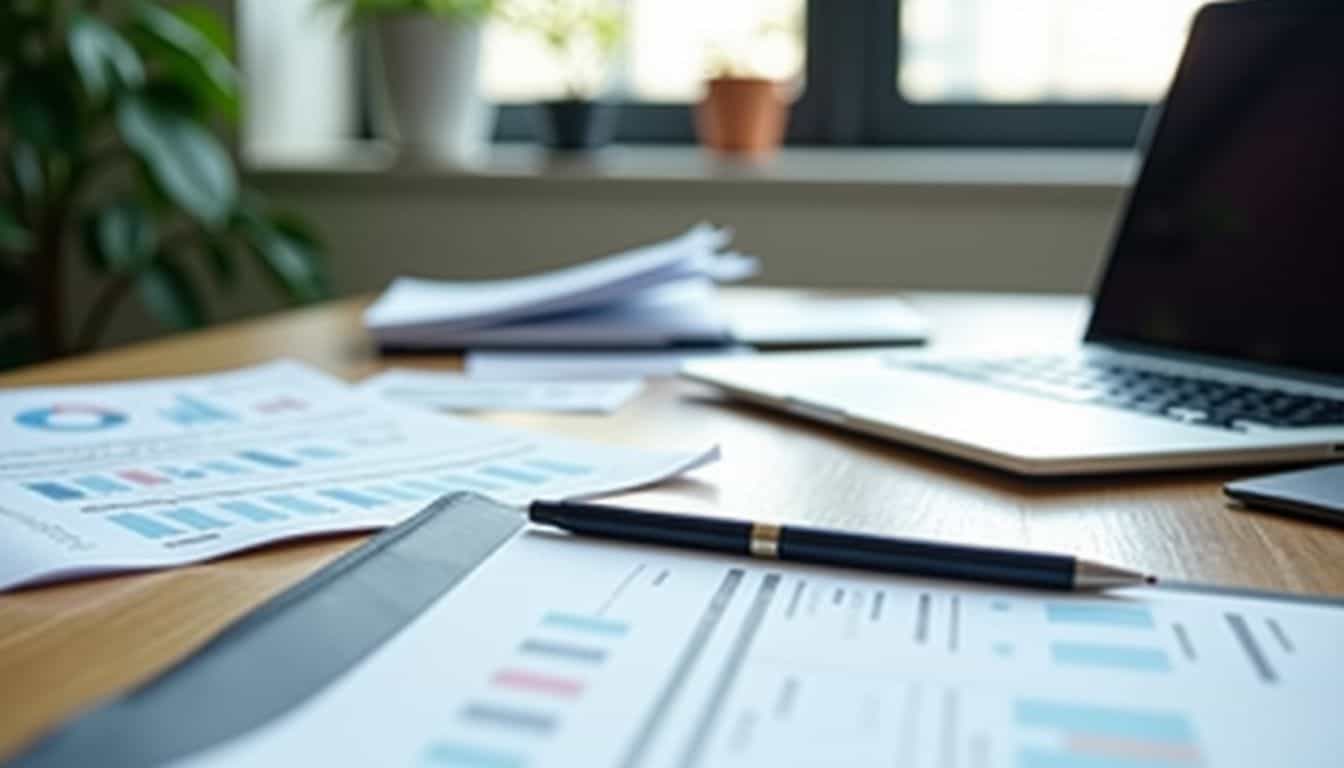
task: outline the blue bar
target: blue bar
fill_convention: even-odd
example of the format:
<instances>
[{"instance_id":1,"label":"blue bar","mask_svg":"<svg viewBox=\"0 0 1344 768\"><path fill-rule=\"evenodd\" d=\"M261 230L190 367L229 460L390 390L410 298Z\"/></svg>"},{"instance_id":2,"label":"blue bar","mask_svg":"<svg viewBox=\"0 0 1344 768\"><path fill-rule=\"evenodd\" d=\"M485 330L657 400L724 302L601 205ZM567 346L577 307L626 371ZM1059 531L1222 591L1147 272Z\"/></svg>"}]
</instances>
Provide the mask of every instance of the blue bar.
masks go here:
<instances>
[{"instance_id":1,"label":"blue bar","mask_svg":"<svg viewBox=\"0 0 1344 768\"><path fill-rule=\"evenodd\" d=\"M515 755L488 751L459 744L439 743L430 746L426 752L426 760L435 765L453 768L522 768L525 764L522 758Z\"/></svg>"},{"instance_id":2,"label":"blue bar","mask_svg":"<svg viewBox=\"0 0 1344 768\"><path fill-rule=\"evenodd\" d=\"M568 475L582 475L593 473L593 468L588 466L572 464L548 459L528 459L525 463L538 468Z\"/></svg>"},{"instance_id":3,"label":"blue bar","mask_svg":"<svg viewBox=\"0 0 1344 768\"><path fill-rule=\"evenodd\" d=\"M319 494L345 503L368 509L380 507L386 504L385 500L368 495L345 489L329 489L318 492Z\"/></svg>"},{"instance_id":4,"label":"blue bar","mask_svg":"<svg viewBox=\"0 0 1344 768\"><path fill-rule=\"evenodd\" d=\"M231 413L217 408L203 401L184 395L176 396L178 407L162 410L160 415L180 425L189 425L219 421L235 421L236 417Z\"/></svg>"},{"instance_id":5,"label":"blue bar","mask_svg":"<svg viewBox=\"0 0 1344 768\"><path fill-rule=\"evenodd\" d=\"M218 528L229 527L228 522L211 517L192 508L179 508L163 512L164 516L198 530L210 530Z\"/></svg>"},{"instance_id":6,"label":"blue bar","mask_svg":"<svg viewBox=\"0 0 1344 768\"><path fill-rule=\"evenodd\" d=\"M1014 715L1018 726L1055 729L1075 734L1101 736L1149 743L1174 744L1193 744L1194 734L1186 717L1173 713L1144 712L1030 699L1016 701Z\"/></svg>"},{"instance_id":7,"label":"blue bar","mask_svg":"<svg viewBox=\"0 0 1344 768\"><path fill-rule=\"evenodd\" d=\"M133 490L127 486L103 476L96 475L77 478L74 483L92 492L105 494L127 492Z\"/></svg>"},{"instance_id":8,"label":"blue bar","mask_svg":"<svg viewBox=\"0 0 1344 768\"><path fill-rule=\"evenodd\" d=\"M185 469L169 466L159 468L163 473L171 477L179 479L200 479L206 477L206 473L200 470L192 469Z\"/></svg>"},{"instance_id":9,"label":"blue bar","mask_svg":"<svg viewBox=\"0 0 1344 768\"><path fill-rule=\"evenodd\" d=\"M315 502L291 495L277 495L266 497L265 501L293 512L308 515L315 515L328 514L334 510Z\"/></svg>"},{"instance_id":10,"label":"blue bar","mask_svg":"<svg viewBox=\"0 0 1344 768\"><path fill-rule=\"evenodd\" d=\"M239 452L239 456L261 465L274 468L290 468L298 466L301 464L297 461L265 452L253 450Z\"/></svg>"},{"instance_id":11,"label":"blue bar","mask_svg":"<svg viewBox=\"0 0 1344 768\"><path fill-rule=\"evenodd\" d=\"M54 482L39 482L24 484L28 489L54 501L64 501L84 498L86 494L74 488Z\"/></svg>"},{"instance_id":12,"label":"blue bar","mask_svg":"<svg viewBox=\"0 0 1344 768\"><path fill-rule=\"evenodd\" d=\"M503 488L500 484L478 479L457 475L449 475L439 479L446 484L452 489L456 490L469 489L491 491Z\"/></svg>"},{"instance_id":13,"label":"blue bar","mask_svg":"<svg viewBox=\"0 0 1344 768\"><path fill-rule=\"evenodd\" d=\"M156 539L181 533L179 530L150 518L135 514L127 513L109 516L107 519L128 529L146 538Z\"/></svg>"},{"instance_id":14,"label":"blue bar","mask_svg":"<svg viewBox=\"0 0 1344 768\"><path fill-rule=\"evenodd\" d=\"M367 490L395 500L399 500L412 501L417 500L421 497L408 491L389 485L370 486Z\"/></svg>"},{"instance_id":15,"label":"blue bar","mask_svg":"<svg viewBox=\"0 0 1344 768\"><path fill-rule=\"evenodd\" d=\"M421 479L404 481L403 485L431 495L438 495L455 489L436 481Z\"/></svg>"},{"instance_id":16,"label":"blue bar","mask_svg":"<svg viewBox=\"0 0 1344 768\"><path fill-rule=\"evenodd\" d=\"M217 506L226 511L235 514L255 522L268 522L274 520L287 519L286 515L247 501L232 501L221 503Z\"/></svg>"},{"instance_id":17,"label":"blue bar","mask_svg":"<svg viewBox=\"0 0 1344 768\"><path fill-rule=\"evenodd\" d=\"M1150 609L1145 606L1116 603L1047 603L1046 608L1047 618L1050 623L1098 625L1117 627L1150 629L1154 627L1154 621Z\"/></svg>"},{"instance_id":18,"label":"blue bar","mask_svg":"<svg viewBox=\"0 0 1344 768\"><path fill-rule=\"evenodd\" d=\"M231 475L247 474L249 470L240 465L224 461L210 461L204 463L204 466L222 474Z\"/></svg>"},{"instance_id":19,"label":"blue bar","mask_svg":"<svg viewBox=\"0 0 1344 768\"><path fill-rule=\"evenodd\" d=\"M346 455L336 450L321 446L305 446L295 449L296 453L302 456L315 459L335 459L342 458Z\"/></svg>"},{"instance_id":20,"label":"blue bar","mask_svg":"<svg viewBox=\"0 0 1344 768\"><path fill-rule=\"evenodd\" d=\"M1051 647L1052 658L1058 664L1079 665L1147 672L1169 672L1171 668L1169 657L1164 650L1157 648L1066 643L1054 643Z\"/></svg>"},{"instance_id":21,"label":"blue bar","mask_svg":"<svg viewBox=\"0 0 1344 768\"><path fill-rule=\"evenodd\" d=\"M542 623L549 626L573 629L602 635L615 636L624 635L628 630L628 623L600 618L553 612L545 615L542 619Z\"/></svg>"},{"instance_id":22,"label":"blue bar","mask_svg":"<svg viewBox=\"0 0 1344 768\"><path fill-rule=\"evenodd\" d=\"M1018 752L1016 764L1017 768L1179 768L1192 765L1189 761L1182 760L1178 762L1158 759L1080 754L1075 752L1050 750L1037 748L1025 748Z\"/></svg>"},{"instance_id":23,"label":"blue bar","mask_svg":"<svg viewBox=\"0 0 1344 768\"><path fill-rule=\"evenodd\" d=\"M488 466L477 470L485 474L518 483L531 484L541 484L546 482L546 478L539 475L508 467Z\"/></svg>"}]
</instances>

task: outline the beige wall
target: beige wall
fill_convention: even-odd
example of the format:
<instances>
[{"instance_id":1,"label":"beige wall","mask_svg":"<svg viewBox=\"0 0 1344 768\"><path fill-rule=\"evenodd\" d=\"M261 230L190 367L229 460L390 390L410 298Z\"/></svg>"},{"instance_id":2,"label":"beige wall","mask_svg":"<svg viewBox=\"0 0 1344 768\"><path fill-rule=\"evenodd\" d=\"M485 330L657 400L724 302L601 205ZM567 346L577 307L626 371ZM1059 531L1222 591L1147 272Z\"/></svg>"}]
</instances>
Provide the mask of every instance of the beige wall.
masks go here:
<instances>
[{"instance_id":1,"label":"beige wall","mask_svg":"<svg viewBox=\"0 0 1344 768\"><path fill-rule=\"evenodd\" d=\"M399 273L458 278L505 276L565 264L677 232L703 219L735 228L739 248L762 258L765 269L757 282L787 285L1052 291L1085 291L1093 279L1122 192L1116 185L852 183L711 179L615 179L275 171L255 175L252 182L274 200L307 216L327 238L334 286L340 296L375 291ZM249 272L235 295L211 297L218 317L228 319L266 311L279 306L259 276ZM156 330L132 301L117 316L109 337L115 342L144 337Z\"/></svg>"}]
</instances>

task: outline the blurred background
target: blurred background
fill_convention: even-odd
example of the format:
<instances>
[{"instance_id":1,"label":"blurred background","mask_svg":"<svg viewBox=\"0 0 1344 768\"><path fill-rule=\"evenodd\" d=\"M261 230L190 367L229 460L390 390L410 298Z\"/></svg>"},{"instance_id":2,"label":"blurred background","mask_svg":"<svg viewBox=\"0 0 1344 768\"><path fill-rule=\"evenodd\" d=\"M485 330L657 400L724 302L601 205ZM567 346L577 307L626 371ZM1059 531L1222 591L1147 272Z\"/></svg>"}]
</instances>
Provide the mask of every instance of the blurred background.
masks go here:
<instances>
[{"instance_id":1,"label":"blurred background","mask_svg":"<svg viewBox=\"0 0 1344 768\"><path fill-rule=\"evenodd\" d=\"M161 3L171 12L206 6L229 34L217 38L237 68L237 114L211 123L236 164L239 182L286 216L310 237L321 290L272 292L265 284L286 273L284 256L242 263L227 290L215 289L208 259L186 264L181 279L192 283L200 317L174 315L142 296L107 313L97 343L114 344L192 325L248 316L324 296L368 295L399 274L460 278L503 276L567 264L671 235L703 219L735 229L737 246L763 259L761 282L779 285L1061 292L1088 290L1136 163L1135 146L1145 114L1165 90L1198 2L1188 0L329 0L214 0L204 3ZM75 269L60 311L75 316L97 301L106 272ZM113 28L124 22L112 3L89 3ZM14 0L18 12L39 0Z\"/></svg>"}]
</instances>

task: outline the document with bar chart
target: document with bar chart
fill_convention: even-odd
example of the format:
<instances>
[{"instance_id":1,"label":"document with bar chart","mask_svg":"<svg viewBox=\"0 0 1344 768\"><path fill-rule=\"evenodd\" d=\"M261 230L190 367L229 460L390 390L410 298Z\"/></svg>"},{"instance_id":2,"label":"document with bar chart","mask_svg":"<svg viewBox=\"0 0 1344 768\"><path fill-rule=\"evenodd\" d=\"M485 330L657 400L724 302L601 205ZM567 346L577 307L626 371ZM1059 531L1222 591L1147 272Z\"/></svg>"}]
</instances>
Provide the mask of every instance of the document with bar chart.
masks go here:
<instances>
[{"instance_id":1,"label":"document with bar chart","mask_svg":"<svg viewBox=\"0 0 1344 768\"><path fill-rule=\"evenodd\" d=\"M307 701L261 728L185 761L196 768L243 765L404 766L475 768L684 766L874 766L910 768L1319 768L1339 765L1344 746L1337 705L1344 682L1344 608L1338 605L1173 589L1135 589L1099 597L898 578L604 543L533 529L518 534L384 645Z\"/></svg>"},{"instance_id":2,"label":"document with bar chart","mask_svg":"<svg viewBox=\"0 0 1344 768\"><path fill-rule=\"evenodd\" d=\"M298 364L284 362L217 375L80 387L20 389L0 392L0 588L113 571L184 564L287 538L381 527L401 521L446 492L468 490L519 505L536 498L577 497L643 485L685 471L713 458L713 450L697 453L654 452L563 439L456 418L378 401L321 372Z\"/></svg>"}]
</instances>

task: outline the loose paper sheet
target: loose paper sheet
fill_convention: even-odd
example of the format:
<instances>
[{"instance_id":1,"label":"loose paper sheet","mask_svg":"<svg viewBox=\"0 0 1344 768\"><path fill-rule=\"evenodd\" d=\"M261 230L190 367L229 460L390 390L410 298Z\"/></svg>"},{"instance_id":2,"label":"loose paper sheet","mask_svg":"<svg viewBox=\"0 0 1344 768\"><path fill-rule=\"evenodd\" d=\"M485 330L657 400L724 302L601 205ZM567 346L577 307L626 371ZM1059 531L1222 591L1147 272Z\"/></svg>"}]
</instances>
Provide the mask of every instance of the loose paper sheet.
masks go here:
<instances>
[{"instance_id":1,"label":"loose paper sheet","mask_svg":"<svg viewBox=\"0 0 1344 768\"><path fill-rule=\"evenodd\" d=\"M709 348L635 352L532 352L497 350L471 350L464 356L467 374L476 379L608 380L635 377L675 377L685 364L692 361L751 355L755 351L747 347Z\"/></svg>"},{"instance_id":2,"label":"loose paper sheet","mask_svg":"<svg viewBox=\"0 0 1344 768\"><path fill-rule=\"evenodd\" d=\"M634 766L900 766L906 768L1241 768L1338 766L1344 745L1337 704L1344 682L1344 608L1150 588L1092 597L889 577L582 540L532 530L519 535L370 657L298 708L256 731L185 762L197 768L246 765Z\"/></svg>"},{"instance_id":3,"label":"loose paper sheet","mask_svg":"<svg viewBox=\"0 0 1344 768\"><path fill-rule=\"evenodd\" d=\"M648 484L716 459L716 450L662 453L569 440L465 420L386 402L354 391L343 382L296 363L278 363L224 374L120 384L12 390L0 393L0 588L98 573L185 564L288 538L387 526L408 517L444 493L470 489L518 505L536 498L584 496Z\"/></svg>"},{"instance_id":4,"label":"loose paper sheet","mask_svg":"<svg viewBox=\"0 0 1344 768\"><path fill-rule=\"evenodd\" d=\"M358 385L361 390L391 401L428 408L462 411L519 411L604 414L614 412L640 392L644 383L638 379L626 379L595 381L569 381L480 379L453 373L393 369L365 380Z\"/></svg>"}]
</instances>

